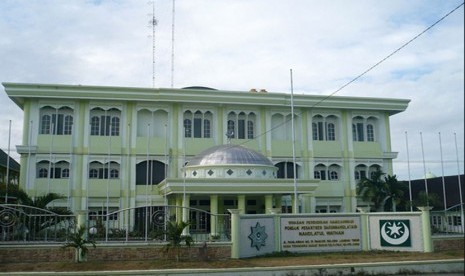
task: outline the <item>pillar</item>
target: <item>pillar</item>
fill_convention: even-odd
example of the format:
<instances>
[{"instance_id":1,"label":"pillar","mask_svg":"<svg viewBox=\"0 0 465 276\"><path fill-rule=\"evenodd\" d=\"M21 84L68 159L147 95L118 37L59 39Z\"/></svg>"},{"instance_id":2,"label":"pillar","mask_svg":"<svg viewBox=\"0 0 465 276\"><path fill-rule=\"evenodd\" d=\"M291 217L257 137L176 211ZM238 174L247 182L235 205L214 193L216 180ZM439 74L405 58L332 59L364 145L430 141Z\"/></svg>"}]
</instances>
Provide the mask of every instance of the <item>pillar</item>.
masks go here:
<instances>
[{"instance_id":1,"label":"pillar","mask_svg":"<svg viewBox=\"0 0 465 276\"><path fill-rule=\"evenodd\" d=\"M219 235L218 230L218 195L210 195L210 211L211 215L210 220L210 233L211 237L216 237Z\"/></svg>"},{"instance_id":2,"label":"pillar","mask_svg":"<svg viewBox=\"0 0 465 276\"><path fill-rule=\"evenodd\" d=\"M422 212L421 215L421 221L422 227L424 248L424 252L433 252L433 248L431 235L430 214L430 210L434 208L432 207L429 206L425 207L416 207Z\"/></svg>"},{"instance_id":3,"label":"pillar","mask_svg":"<svg viewBox=\"0 0 465 276\"><path fill-rule=\"evenodd\" d=\"M282 210L282 194L279 194L279 195L275 197L275 208Z\"/></svg>"},{"instance_id":4,"label":"pillar","mask_svg":"<svg viewBox=\"0 0 465 276\"><path fill-rule=\"evenodd\" d=\"M273 209L273 195L265 195L265 211L266 213L270 213L271 209Z\"/></svg>"},{"instance_id":5,"label":"pillar","mask_svg":"<svg viewBox=\"0 0 465 276\"><path fill-rule=\"evenodd\" d=\"M182 196L182 221L187 222L191 221L190 220L189 208L190 206L190 195L188 194ZM187 236L188 235L190 234L190 230L188 225L183 231L183 235Z\"/></svg>"},{"instance_id":6,"label":"pillar","mask_svg":"<svg viewBox=\"0 0 465 276\"><path fill-rule=\"evenodd\" d=\"M183 207L182 209L183 204L182 199L182 195L176 195L176 204L175 202L176 208L175 212L176 216L176 220L178 223L182 221L182 213Z\"/></svg>"},{"instance_id":7,"label":"pillar","mask_svg":"<svg viewBox=\"0 0 465 276\"><path fill-rule=\"evenodd\" d=\"M302 212L305 213L314 213L314 196L311 194L305 194L303 195L302 196Z\"/></svg>"},{"instance_id":8,"label":"pillar","mask_svg":"<svg viewBox=\"0 0 465 276\"><path fill-rule=\"evenodd\" d=\"M240 236L240 213L243 211L239 209L228 209L228 210L231 214L231 258L236 259L240 258L240 240L239 242Z\"/></svg>"},{"instance_id":9,"label":"pillar","mask_svg":"<svg viewBox=\"0 0 465 276\"><path fill-rule=\"evenodd\" d=\"M369 236L369 219L368 215L370 208L371 207L360 207L356 209L362 214L360 215L361 221L361 235L362 251L366 251L370 250L371 247L369 243L370 243Z\"/></svg>"},{"instance_id":10,"label":"pillar","mask_svg":"<svg viewBox=\"0 0 465 276\"><path fill-rule=\"evenodd\" d=\"M238 204L237 208L240 210L240 214L245 214L246 210L246 208L245 195L238 195Z\"/></svg>"}]
</instances>

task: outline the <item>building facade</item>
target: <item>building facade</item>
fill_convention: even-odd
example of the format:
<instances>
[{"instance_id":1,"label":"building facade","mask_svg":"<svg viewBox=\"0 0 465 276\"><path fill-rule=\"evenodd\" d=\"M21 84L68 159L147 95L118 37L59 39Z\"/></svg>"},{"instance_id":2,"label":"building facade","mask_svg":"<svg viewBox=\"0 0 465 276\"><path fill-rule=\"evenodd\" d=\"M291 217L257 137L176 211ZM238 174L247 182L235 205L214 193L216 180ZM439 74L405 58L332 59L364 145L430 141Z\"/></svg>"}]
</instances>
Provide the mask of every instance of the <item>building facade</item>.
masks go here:
<instances>
[{"instance_id":1,"label":"building facade","mask_svg":"<svg viewBox=\"0 0 465 276\"><path fill-rule=\"evenodd\" d=\"M173 204L203 209L223 214L227 208L237 208L249 213L265 213L270 208L281 208L285 212L355 212L357 207L356 182L378 168L392 175L392 161L398 154L391 149L389 117L405 110L410 100L396 99L302 95L294 95L294 121L291 115L291 94L263 91L227 91L201 87L178 89L164 89L71 85L3 83L6 93L24 112L23 141L16 147L21 156L21 171L20 186L33 196L54 192L64 195L66 199L58 203L73 210L85 210L97 212L104 206L111 210ZM270 161L265 170L254 170L259 164L213 164L215 168L203 167L199 159L205 158L205 150L220 146L220 152L224 154L225 145L260 154ZM292 120L295 126L295 140L293 144Z\"/></svg>"}]
</instances>

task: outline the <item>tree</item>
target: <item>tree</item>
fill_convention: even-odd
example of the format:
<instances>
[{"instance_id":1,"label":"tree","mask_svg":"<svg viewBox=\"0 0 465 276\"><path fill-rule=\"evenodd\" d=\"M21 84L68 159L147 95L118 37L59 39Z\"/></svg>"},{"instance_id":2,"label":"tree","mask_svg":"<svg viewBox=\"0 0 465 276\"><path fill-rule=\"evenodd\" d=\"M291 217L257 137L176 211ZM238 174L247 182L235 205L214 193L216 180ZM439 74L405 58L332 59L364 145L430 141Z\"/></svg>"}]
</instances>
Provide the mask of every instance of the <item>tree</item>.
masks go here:
<instances>
[{"instance_id":1,"label":"tree","mask_svg":"<svg viewBox=\"0 0 465 276\"><path fill-rule=\"evenodd\" d=\"M96 245L95 241L86 239L85 236L86 232L86 228L84 227L78 227L74 233L72 233L68 236L68 240L69 240L64 246L63 244L63 248L74 248L75 250L75 262L78 263L84 261L89 249L87 245L89 244L93 246L95 249Z\"/></svg>"},{"instance_id":2,"label":"tree","mask_svg":"<svg viewBox=\"0 0 465 276\"><path fill-rule=\"evenodd\" d=\"M193 241L192 237L188 235L183 235L183 232L186 227L190 225L188 222L180 221L182 222L173 221L169 221L166 225L166 230L164 233L168 242L166 246L166 250L169 251L175 248L176 260L179 261L180 255L180 249L182 245L182 242L184 242L186 246L190 246Z\"/></svg>"},{"instance_id":3,"label":"tree","mask_svg":"<svg viewBox=\"0 0 465 276\"><path fill-rule=\"evenodd\" d=\"M428 193L428 194L424 191L420 191L416 199L414 200L413 201L413 206L418 207L430 206L433 207L439 207L439 206L441 202L440 197L435 193Z\"/></svg>"},{"instance_id":4,"label":"tree","mask_svg":"<svg viewBox=\"0 0 465 276\"><path fill-rule=\"evenodd\" d=\"M373 172L370 179L364 177L357 185L357 195L361 197L363 201L371 202L373 206L376 211L386 211L386 209L390 209L392 211L396 211L396 206L402 202L403 202L403 195L406 189L406 185L404 183L397 180L396 175L390 176L391 175L385 176L384 172L378 168L377 170ZM391 207L386 208L387 203Z\"/></svg>"},{"instance_id":5,"label":"tree","mask_svg":"<svg viewBox=\"0 0 465 276\"><path fill-rule=\"evenodd\" d=\"M43 209L62 215L68 215L73 213L66 208L49 206L48 205L52 202L59 199L64 199L65 197L56 193L48 193L44 195L33 198L29 196L26 192L16 185L8 185L8 187L5 185L0 185L0 198L4 198L8 191L8 197L15 198L15 202L22 205Z\"/></svg>"}]
</instances>

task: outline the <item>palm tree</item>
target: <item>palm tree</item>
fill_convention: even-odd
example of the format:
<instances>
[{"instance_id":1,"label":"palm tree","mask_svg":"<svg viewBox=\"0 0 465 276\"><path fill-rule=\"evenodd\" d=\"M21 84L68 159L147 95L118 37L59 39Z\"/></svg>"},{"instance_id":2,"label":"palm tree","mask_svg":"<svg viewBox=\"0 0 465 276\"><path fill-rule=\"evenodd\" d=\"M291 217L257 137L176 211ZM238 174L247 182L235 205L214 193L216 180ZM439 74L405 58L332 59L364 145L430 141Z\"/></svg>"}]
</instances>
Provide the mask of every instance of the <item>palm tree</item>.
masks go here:
<instances>
[{"instance_id":1,"label":"palm tree","mask_svg":"<svg viewBox=\"0 0 465 276\"><path fill-rule=\"evenodd\" d=\"M67 208L48 206L51 202L56 200L65 198L65 197L56 193L48 193L42 196L39 196L35 198L30 197L26 192L16 185L8 185L8 196L16 199L16 203L27 206L36 208L43 209L62 215L66 215L73 214ZM6 185L2 184L0 187L0 198L4 198L6 194L7 190Z\"/></svg>"},{"instance_id":2,"label":"palm tree","mask_svg":"<svg viewBox=\"0 0 465 276\"><path fill-rule=\"evenodd\" d=\"M375 210L378 211L386 211L386 204L389 203L391 211L396 211L396 206L403 201L403 195L406 188L405 184L397 180L396 175L391 176L389 175L385 177L385 173L379 168L371 174L371 179L363 178L357 185L357 195L361 197L363 201L370 202L372 203Z\"/></svg>"},{"instance_id":3,"label":"palm tree","mask_svg":"<svg viewBox=\"0 0 465 276\"><path fill-rule=\"evenodd\" d=\"M78 227L75 232L70 234L68 237L68 241L64 246L63 244L63 248L70 248L70 247L75 249L75 262L78 263L84 261L89 249L87 246L89 244L93 246L95 249L96 245L95 241L86 239L85 237L86 231L86 227Z\"/></svg>"},{"instance_id":4,"label":"palm tree","mask_svg":"<svg viewBox=\"0 0 465 276\"><path fill-rule=\"evenodd\" d=\"M386 202L387 206L391 206L390 211L396 212L397 208L398 205L406 203L405 202L404 195L408 188L408 187L404 182L398 181L396 175L387 175L384 179L385 184L386 182L386 197L385 204ZM386 209L386 204L385 206L385 211Z\"/></svg>"},{"instance_id":5,"label":"palm tree","mask_svg":"<svg viewBox=\"0 0 465 276\"><path fill-rule=\"evenodd\" d=\"M168 243L166 246L166 250L169 251L173 247L176 251L176 260L179 261L180 255L180 247L182 246L182 242L184 242L186 246L190 246L193 241L192 237L188 235L183 235L183 232L186 227L190 225L190 223L182 221L179 222L175 221L169 221L166 226L166 230L165 232Z\"/></svg>"}]
</instances>

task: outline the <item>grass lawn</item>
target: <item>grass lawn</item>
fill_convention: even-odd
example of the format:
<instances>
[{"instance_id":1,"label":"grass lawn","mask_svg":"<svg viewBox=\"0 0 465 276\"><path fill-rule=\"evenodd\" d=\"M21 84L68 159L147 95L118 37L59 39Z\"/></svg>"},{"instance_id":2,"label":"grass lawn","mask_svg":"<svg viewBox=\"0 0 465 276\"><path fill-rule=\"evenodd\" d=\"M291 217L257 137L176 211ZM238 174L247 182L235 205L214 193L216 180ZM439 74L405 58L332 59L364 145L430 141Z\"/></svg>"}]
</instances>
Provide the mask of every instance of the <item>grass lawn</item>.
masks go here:
<instances>
[{"instance_id":1,"label":"grass lawn","mask_svg":"<svg viewBox=\"0 0 465 276\"><path fill-rule=\"evenodd\" d=\"M242 259L231 259L210 261L188 260L181 260L178 262L171 260L133 261L116 261L96 262L88 261L84 263L60 262L48 262L34 263L28 262L4 264L6 263L0 263L0 272L54 271L91 271L114 270L137 270L160 269L193 268L228 268L251 267L291 266L304 265L334 264L343 263L358 263L404 261L448 259L464 259L464 254L463 250L451 250L431 253L421 253L393 252L383 251L361 252L327 253L299 254L282 253L265 257L261 257Z\"/></svg>"}]
</instances>

